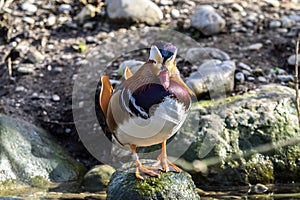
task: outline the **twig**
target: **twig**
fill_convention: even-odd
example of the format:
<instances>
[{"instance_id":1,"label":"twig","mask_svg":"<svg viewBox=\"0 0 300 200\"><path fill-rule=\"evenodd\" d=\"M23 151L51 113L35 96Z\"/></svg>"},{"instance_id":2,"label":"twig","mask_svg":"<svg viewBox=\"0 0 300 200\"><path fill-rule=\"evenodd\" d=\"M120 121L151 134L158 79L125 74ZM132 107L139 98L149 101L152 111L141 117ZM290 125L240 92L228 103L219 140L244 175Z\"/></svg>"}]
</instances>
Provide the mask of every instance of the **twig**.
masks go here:
<instances>
[{"instance_id":1,"label":"twig","mask_svg":"<svg viewBox=\"0 0 300 200\"><path fill-rule=\"evenodd\" d=\"M298 62L299 62L298 60L299 44L300 38L300 34L299 34L296 42L295 63L295 82L296 98L296 106L298 117L298 124L300 128L300 114L299 97L299 83Z\"/></svg>"},{"instance_id":2,"label":"twig","mask_svg":"<svg viewBox=\"0 0 300 200\"><path fill-rule=\"evenodd\" d=\"M8 67L9 77L12 78L12 62L10 56L7 61L8 65Z\"/></svg>"}]
</instances>

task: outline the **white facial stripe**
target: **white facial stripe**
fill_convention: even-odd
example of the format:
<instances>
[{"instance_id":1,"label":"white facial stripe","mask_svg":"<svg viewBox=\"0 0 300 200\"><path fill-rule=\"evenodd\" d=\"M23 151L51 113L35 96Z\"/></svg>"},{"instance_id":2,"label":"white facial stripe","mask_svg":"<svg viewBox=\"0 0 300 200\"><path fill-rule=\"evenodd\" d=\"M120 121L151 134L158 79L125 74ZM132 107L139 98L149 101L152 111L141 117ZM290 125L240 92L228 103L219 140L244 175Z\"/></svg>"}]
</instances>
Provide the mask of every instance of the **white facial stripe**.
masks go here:
<instances>
[{"instance_id":1,"label":"white facial stripe","mask_svg":"<svg viewBox=\"0 0 300 200\"><path fill-rule=\"evenodd\" d=\"M151 45L149 60L153 60L157 62L157 63L161 63L163 62L163 58L158 48L154 45L152 47Z\"/></svg>"}]
</instances>

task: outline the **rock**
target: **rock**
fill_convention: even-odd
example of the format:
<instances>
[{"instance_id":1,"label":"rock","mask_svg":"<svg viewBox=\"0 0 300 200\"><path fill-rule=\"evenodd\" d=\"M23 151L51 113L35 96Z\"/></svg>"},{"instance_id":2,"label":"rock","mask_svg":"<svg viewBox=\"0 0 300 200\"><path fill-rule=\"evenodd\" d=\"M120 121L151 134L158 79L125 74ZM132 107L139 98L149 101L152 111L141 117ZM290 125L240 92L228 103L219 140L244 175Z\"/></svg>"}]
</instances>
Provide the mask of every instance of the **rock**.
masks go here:
<instances>
[{"instance_id":1,"label":"rock","mask_svg":"<svg viewBox=\"0 0 300 200\"><path fill-rule=\"evenodd\" d=\"M269 26L269 27L274 29L277 28L281 27L281 22L279 21L270 21Z\"/></svg>"},{"instance_id":2,"label":"rock","mask_svg":"<svg viewBox=\"0 0 300 200\"><path fill-rule=\"evenodd\" d=\"M286 16L285 16L281 18L281 21L280 19L283 28L289 28L293 27L296 23L295 21L291 19Z\"/></svg>"},{"instance_id":3,"label":"rock","mask_svg":"<svg viewBox=\"0 0 300 200\"><path fill-rule=\"evenodd\" d=\"M244 9L241 5L237 3L233 3L231 6L232 10L234 11L243 12L244 10Z\"/></svg>"},{"instance_id":4,"label":"rock","mask_svg":"<svg viewBox=\"0 0 300 200\"><path fill-rule=\"evenodd\" d=\"M236 67L234 61L224 61L222 62L218 60L211 60L204 63L198 68L197 72L192 73L188 79L186 80L186 84L193 90L198 98L208 93L213 98L220 94L221 96L225 94L225 92L229 92L233 91L234 85L234 74Z\"/></svg>"},{"instance_id":5,"label":"rock","mask_svg":"<svg viewBox=\"0 0 300 200\"><path fill-rule=\"evenodd\" d=\"M186 56L186 60L195 65L199 66L208 60L215 59L223 61L227 60L231 60L230 59L229 55L221 50L216 48L206 47L199 47L197 48L192 48L187 51Z\"/></svg>"},{"instance_id":6,"label":"rock","mask_svg":"<svg viewBox=\"0 0 300 200\"><path fill-rule=\"evenodd\" d=\"M56 16L52 15L50 15L47 19L46 23L47 24L45 25L50 27L55 25L57 18L56 20Z\"/></svg>"},{"instance_id":7,"label":"rock","mask_svg":"<svg viewBox=\"0 0 300 200\"><path fill-rule=\"evenodd\" d=\"M107 10L109 18L115 20L119 20L123 22L122 20L126 20L138 22L144 22L150 25L154 25L160 22L163 18L163 14L159 7L156 4L149 0L138 0L134 1L130 0L109 0L111 1L107 1Z\"/></svg>"},{"instance_id":8,"label":"rock","mask_svg":"<svg viewBox=\"0 0 300 200\"><path fill-rule=\"evenodd\" d=\"M200 31L205 35L207 35L207 36L216 34L222 31L224 28L226 24L225 20L217 13L213 7L208 5L204 5L204 6L199 7L194 13L191 18L191 26L192 26Z\"/></svg>"},{"instance_id":9,"label":"rock","mask_svg":"<svg viewBox=\"0 0 300 200\"><path fill-rule=\"evenodd\" d=\"M269 81L263 76L259 76L258 79L259 82L263 83L267 83Z\"/></svg>"},{"instance_id":10,"label":"rock","mask_svg":"<svg viewBox=\"0 0 300 200\"><path fill-rule=\"evenodd\" d=\"M280 2L277 0L264 0L264 2L265 2L269 5L273 7L279 7L280 6Z\"/></svg>"},{"instance_id":11,"label":"rock","mask_svg":"<svg viewBox=\"0 0 300 200\"><path fill-rule=\"evenodd\" d=\"M256 43L254 44L253 44L247 47L246 49L249 50L258 50L263 47L263 44L261 43Z\"/></svg>"},{"instance_id":12,"label":"rock","mask_svg":"<svg viewBox=\"0 0 300 200\"><path fill-rule=\"evenodd\" d=\"M171 12L171 14L172 18L176 18L175 19L179 17L180 17L180 11L176 9L172 9Z\"/></svg>"},{"instance_id":13,"label":"rock","mask_svg":"<svg viewBox=\"0 0 300 200\"><path fill-rule=\"evenodd\" d=\"M33 47L30 47L27 53L27 56L29 60L33 63L38 63L42 62L45 58L45 56Z\"/></svg>"},{"instance_id":14,"label":"rock","mask_svg":"<svg viewBox=\"0 0 300 200\"><path fill-rule=\"evenodd\" d=\"M29 17L24 17L22 20L27 23L31 25L32 25L36 22L35 21L33 18Z\"/></svg>"},{"instance_id":15,"label":"rock","mask_svg":"<svg viewBox=\"0 0 300 200\"><path fill-rule=\"evenodd\" d=\"M198 195L194 184L189 174L183 171L180 173L176 173L172 172L164 173L162 171L160 178L154 177L145 178L145 180L139 180L135 177L134 173L135 169L135 162L125 164L119 169L114 173L110 181L107 191L107 200L116 200L120 199L125 200L165 200L169 199L180 200L196 200L201 198ZM153 163L156 161L148 160L143 160L143 163Z\"/></svg>"},{"instance_id":16,"label":"rock","mask_svg":"<svg viewBox=\"0 0 300 200\"><path fill-rule=\"evenodd\" d=\"M103 191L108 185L110 179L115 170L114 168L108 165L99 165L94 167L86 173L83 180L83 184L82 184L85 190L92 192Z\"/></svg>"},{"instance_id":17,"label":"rock","mask_svg":"<svg viewBox=\"0 0 300 200\"><path fill-rule=\"evenodd\" d=\"M278 75L277 74L276 79L282 82L291 82L289 81L293 82L294 80L294 76L292 75Z\"/></svg>"},{"instance_id":18,"label":"rock","mask_svg":"<svg viewBox=\"0 0 300 200\"><path fill-rule=\"evenodd\" d=\"M31 185L39 187L46 187L52 182L64 183L71 181L75 182L80 180L85 172L85 168L75 160L69 156L69 154L58 145L50 135L43 130L32 125L22 120L16 119L0 114L0 141L1 139L0 147L1 151L0 160L0 189L7 189L13 187L14 189L23 185Z\"/></svg>"},{"instance_id":19,"label":"rock","mask_svg":"<svg viewBox=\"0 0 300 200\"><path fill-rule=\"evenodd\" d=\"M25 2L21 4L21 9L27 12L32 14L36 12L37 10L37 6L29 2Z\"/></svg>"},{"instance_id":20,"label":"rock","mask_svg":"<svg viewBox=\"0 0 300 200\"><path fill-rule=\"evenodd\" d=\"M235 74L235 78L238 82L243 83L245 80L245 75L241 72L239 72Z\"/></svg>"},{"instance_id":21,"label":"rock","mask_svg":"<svg viewBox=\"0 0 300 200\"><path fill-rule=\"evenodd\" d=\"M290 55L292 56L289 56L288 60L287 60L289 65L293 65L294 66L296 62L296 56L294 55ZM300 66L300 54L298 54L298 66Z\"/></svg>"},{"instance_id":22,"label":"rock","mask_svg":"<svg viewBox=\"0 0 300 200\"><path fill-rule=\"evenodd\" d=\"M298 120L297 113L294 102L295 96L295 91L293 89L275 84L263 85L250 93L242 95L230 97L213 101L204 101L197 104L191 112L198 117L199 125L199 131L191 137L188 132L180 132L180 134L186 134L186 141L189 137L193 142L182 158L187 161L194 164L193 176L193 180L203 186L211 186L218 187L226 185L244 185L261 183L262 184L299 182L300 174L300 165L296 164L299 160L300 144Z\"/></svg>"},{"instance_id":23,"label":"rock","mask_svg":"<svg viewBox=\"0 0 300 200\"><path fill-rule=\"evenodd\" d=\"M127 67L127 65L133 74L146 62L134 60L125 60L127 61L123 61L120 65L118 71L118 75L123 76L124 72L126 67Z\"/></svg>"},{"instance_id":24,"label":"rock","mask_svg":"<svg viewBox=\"0 0 300 200\"><path fill-rule=\"evenodd\" d=\"M297 22L299 22L300 20L300 14L296 14L294 15L289 15L288 18Z\"/></svg>"},{"instance_id":25,"label":"rock","mask_svg":"<svg viewBox=\"0 0 300 200\"><path fill-rule=\"evenodd\" d=\"M60 101L60 96L59 96L55 94L52 96L52 100L56 102Z\"/></svg>"},{"instance_id":26,"label":"rock","mask_svg":"<svg viewBox=\"0 0 300 200\"><path fill-rule=\"evenodd\" d=\"M160 0L159 3L161 5L167 6L168 5L173 5L173 1L171 0Z\"/></svg>"},{"instance_id":27,"label":"rock","mask_svg":"<svg viewBox=\"0 0 300 200\"><path fill-rule=\"evenodd\" d=\"M35 66L36 65L27 63L25 64L19 64L17 67L17 72L23 74L33 74L35 71Z\"/></svg>"},{"instance_id":28,"label":"rock","mask_svg":"<svg viewBox=\"0 0 300 200\"><path fill-rule=\"evenodd\" d=\"M71 5L67 4L63 4L59 6L58 9L60 13L66 13L64 14L71 12L72 10L72 9Z\"/></svg>"},{"instance_id":29,"label":"rock","mask_svg":"<svg viewBox=\"0 0 300 200\"><path fill-rule=\"evenodd\" d=\"M85 5L85 7L83 7L81 11L76 15L74 19L77 21L79 21L80 24L82 24L87 20L92 18L95 17L97 12L99 12L99 9L94 6L90 4L86 4L88 5Z\"/></svg>"},{"instance_id":30,"label":"rock","mask_svg":"<svg viewBox=\"0 0 300 200\"><path fill-rule=\"evenodd\" d=\"M250 66L244 63L240 62L239 64L238 62L238 67L242 69L246 70L250 72L252 72L252 70Z\"/></svg>"}]
</instances>

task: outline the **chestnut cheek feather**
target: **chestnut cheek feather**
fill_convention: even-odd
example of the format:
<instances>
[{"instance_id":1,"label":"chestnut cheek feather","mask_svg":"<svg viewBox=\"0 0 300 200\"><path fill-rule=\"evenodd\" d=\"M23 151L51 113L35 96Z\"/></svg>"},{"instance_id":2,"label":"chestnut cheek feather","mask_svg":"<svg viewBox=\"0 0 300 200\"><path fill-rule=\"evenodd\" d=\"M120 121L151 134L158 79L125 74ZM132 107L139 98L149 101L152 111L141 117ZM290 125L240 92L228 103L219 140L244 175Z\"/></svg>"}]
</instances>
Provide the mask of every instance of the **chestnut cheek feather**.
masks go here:
<instances>
[{"instance_id":1,"label":"chestnut cheek feather","mask_svg":"<svg viewBox=\"0 0 300 200\"><path fill-rule=\"evenodd\" d=\"M159 75L159 79L162 86L166 89L168 89L170 85L170 81L169 72L167 71L161 71Z\"/></svg>"}]
</instances>

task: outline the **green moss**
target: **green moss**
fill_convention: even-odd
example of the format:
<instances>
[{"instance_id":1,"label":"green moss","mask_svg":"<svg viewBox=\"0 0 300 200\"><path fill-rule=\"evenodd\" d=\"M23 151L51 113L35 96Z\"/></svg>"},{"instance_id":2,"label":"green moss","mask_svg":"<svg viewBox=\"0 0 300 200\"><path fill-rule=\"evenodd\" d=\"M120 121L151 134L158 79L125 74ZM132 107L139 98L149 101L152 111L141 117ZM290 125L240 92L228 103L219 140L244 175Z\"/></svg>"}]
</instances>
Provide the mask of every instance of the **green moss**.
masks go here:
<instances>
[{"instance_id":1,"label":"green moss","mask_svg":"<svg viewBox=\"0 0 300 200\"><path fill-rule=\"evenodd\" d=\"M30 181L31 185L35 187L39 187L44 188L49 186L50 184L50 182L48 180L41 176L34 176L34 177L30 179Z\"/></svg>"}]
</instances>

